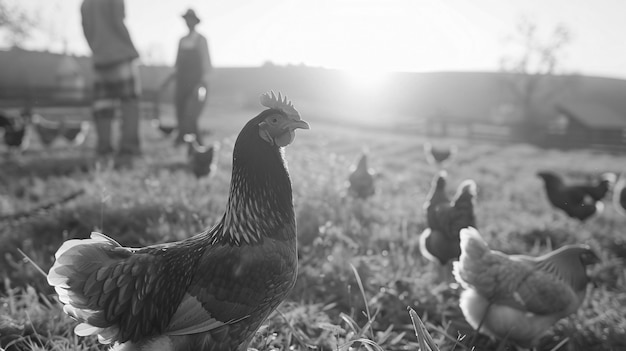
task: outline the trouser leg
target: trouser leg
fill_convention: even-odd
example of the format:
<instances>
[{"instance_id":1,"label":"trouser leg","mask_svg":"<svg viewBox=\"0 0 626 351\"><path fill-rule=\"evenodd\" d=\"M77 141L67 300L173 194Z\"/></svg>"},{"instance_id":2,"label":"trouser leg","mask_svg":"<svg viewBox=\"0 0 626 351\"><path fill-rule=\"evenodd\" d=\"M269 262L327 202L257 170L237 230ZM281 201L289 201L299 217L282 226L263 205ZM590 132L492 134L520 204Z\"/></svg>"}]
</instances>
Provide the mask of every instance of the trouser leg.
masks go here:
<instances>
[{"instance_id":1,"label":"trouser leg","mask_svg":"<svg viewBox=\"0 0 626 351\"><path fill-rule=\"evenodd\" d=\"M103 108L95 110L93 113L97 139L96 144L96 153L100 155L104 155L109 154L113 152L112 139L112 125L115 112L115 108Z\"/></svg>"},{"instance_id":2,"label":"trouser leg","mask_svg":"<svg viewBox=\"0 0 626 351\"><path fill-rule=\"evenodd\" d=\"M140 154L139 121L139 117L140 111L138 99L124 99L121 103L120 143L119 154Z\"/></svg>"}]
</instances>

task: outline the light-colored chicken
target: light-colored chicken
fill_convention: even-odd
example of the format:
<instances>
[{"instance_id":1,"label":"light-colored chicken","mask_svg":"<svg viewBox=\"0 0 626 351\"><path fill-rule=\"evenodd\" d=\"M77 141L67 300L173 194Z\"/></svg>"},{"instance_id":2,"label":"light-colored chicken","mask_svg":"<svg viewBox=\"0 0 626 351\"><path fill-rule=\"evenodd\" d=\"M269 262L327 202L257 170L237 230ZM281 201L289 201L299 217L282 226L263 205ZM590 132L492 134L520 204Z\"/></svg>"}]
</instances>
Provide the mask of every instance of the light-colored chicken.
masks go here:
<instances>
[{"instance_id":1,"label":"light-colored chicken","mask_svg":"<svg viewBox=\"0 0 626 351\"><path fill-rule=\"evenodd\" d=\"M454 262L454 274L456 279L464 288L460 298L460 306L467 321L476 329L494 338L510 341L522 347L534 347L557 321L576 312L583 301L589 279L586 272L586 267L599 261L598 257L588 245L568 245L539 257L520 255L507 255L498 251L490 250L486 242L475 228L462 229L460 236L462 253L458 262Z\"/></svg>"}]
</instances>

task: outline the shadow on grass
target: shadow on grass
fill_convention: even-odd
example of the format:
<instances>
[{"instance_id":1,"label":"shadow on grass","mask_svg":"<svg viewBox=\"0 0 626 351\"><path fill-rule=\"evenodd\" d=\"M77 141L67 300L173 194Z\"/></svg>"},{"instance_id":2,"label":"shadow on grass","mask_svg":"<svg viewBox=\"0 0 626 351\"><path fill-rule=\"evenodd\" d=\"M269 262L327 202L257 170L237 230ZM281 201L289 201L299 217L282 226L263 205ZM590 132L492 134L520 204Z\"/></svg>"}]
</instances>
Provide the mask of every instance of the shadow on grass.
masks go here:
<instances>
[{"instance_id":1,"label":"shadow on grass","mask_svg":"<svg viewBox=\"0 0 626 351\"><path fill-rule=\"evenodd\" d=\"M190 172L190 168L188 163L184 160L176 160L172 161L160 161L154 162L150 164L150 173L158 173L162 171L168 171L169 173L182 172Z\"/></svg>"},{"instance_id":2,"label":"shadow on grass","mask_svg":"<svg viewBox=\"0 0 626 351\"><path fill-rule=\"evenodd\" d=\"M54 176L62 176L79 173L87 173L94 169L96 164L95 158L91 155L86 154L68 155L51 155L38 154L34 155L26 155L17 159L11 159L0 162L0 166L3 170L4 176L11 177L37 176L43 178Z\"/></svg>"},{"instance_id":3,"label":"shadow on grass","mask_svg":"<svg viewBox=\"0 0 626 351\"><path fill-rule=\"evenodd\" d=\"M55 252L65 240L77 238L81 239L88 238L92 231L100 231L110 236L124 246L137 247L181 239L168 232L154 230L150 228L161 228L164 222L173 233L197 233L202 229L193 210L179 204L162 204L156 203L120 208L108 208L103 212L101 202L93 201L89 202L77 201L69 207L51 211L46 214L13 221L0 221L0 277L4 276L9 278L14 286L22 286L31 285L44 291L51 291L42 275L21 257L17 249L21 249L46 272L52 265Z\"/></svg>"}]
</instances>

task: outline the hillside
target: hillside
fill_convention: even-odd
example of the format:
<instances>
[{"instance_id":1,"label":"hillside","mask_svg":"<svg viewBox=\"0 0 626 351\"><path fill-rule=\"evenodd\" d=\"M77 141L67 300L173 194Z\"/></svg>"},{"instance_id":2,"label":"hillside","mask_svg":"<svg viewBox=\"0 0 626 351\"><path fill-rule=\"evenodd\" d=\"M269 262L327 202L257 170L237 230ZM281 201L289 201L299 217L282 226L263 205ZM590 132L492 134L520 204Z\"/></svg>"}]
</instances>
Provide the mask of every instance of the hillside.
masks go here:
<instances>
[{"instance_id":1,"label":"hillside","mask_svg":"<svg viewBox=\"0 0 626 351\"><path fill-rule=\"evenodd\" d=\"M377 86L367 86L368 75L354 76L342 71L302 66L279 66L267 65L262 67L217 67L212 74L210 93L212 103L221 103L243 107L254 105L259 94L269 90L281 91L302 101L301 105L329 118L362 122L379 125L393 121L397 123L418 118L447 116L455 118L496 121L510 118L501 114L516 114L510 110L516 101L507 82L511 81L512 75L495 72L459 72L393 73L376 80ZM90 88L91 74L89 57L72 57L46 52L34 52L14 49L0 52L0 102L5 104L9 96L19 94L21 89L56 88L59 84L59 70L61 65L74 65L75 72L84 82L80 84ZM555 105L573 102L596 106L622 117L626 126L626 80L609 78L578 76L553 76L545 80L546 93L538 101L538 112L549 117L555 114ZM146 92L155 92L173 68L165 66L143 66L141 70L142 84ZM593 119L593 115L580 117Z\"/></svg>"}]
</instances>

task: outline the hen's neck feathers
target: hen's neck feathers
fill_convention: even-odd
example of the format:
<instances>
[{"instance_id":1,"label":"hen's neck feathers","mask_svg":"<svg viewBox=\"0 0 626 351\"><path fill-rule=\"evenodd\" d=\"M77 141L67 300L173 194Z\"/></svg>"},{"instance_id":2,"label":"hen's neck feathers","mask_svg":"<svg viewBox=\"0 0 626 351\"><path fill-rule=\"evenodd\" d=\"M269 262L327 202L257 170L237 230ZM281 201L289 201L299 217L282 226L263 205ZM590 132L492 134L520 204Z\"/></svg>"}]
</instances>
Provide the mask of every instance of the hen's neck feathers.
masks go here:
<instances>
[{"instance_id":1,"label":"hen's neck feathers","mask_svg":"<svg viewBox=\"0 0 626 351\"><path fill-rule=\"evenodd\" d=\"M260 138L258 124L262 122L268 113L277 113L271 109L263 112L258 116L250 121L241 131L236 141L233 153L233 166L229 197L226 210L221 221L208 234L212 243L217 244L243 245L261 243L265 237L280 240L287 240L295 238L295 219L293 206L291 182L283 156L282 150L276 146L272 145Z\"/></svg>"}]
</instances>

